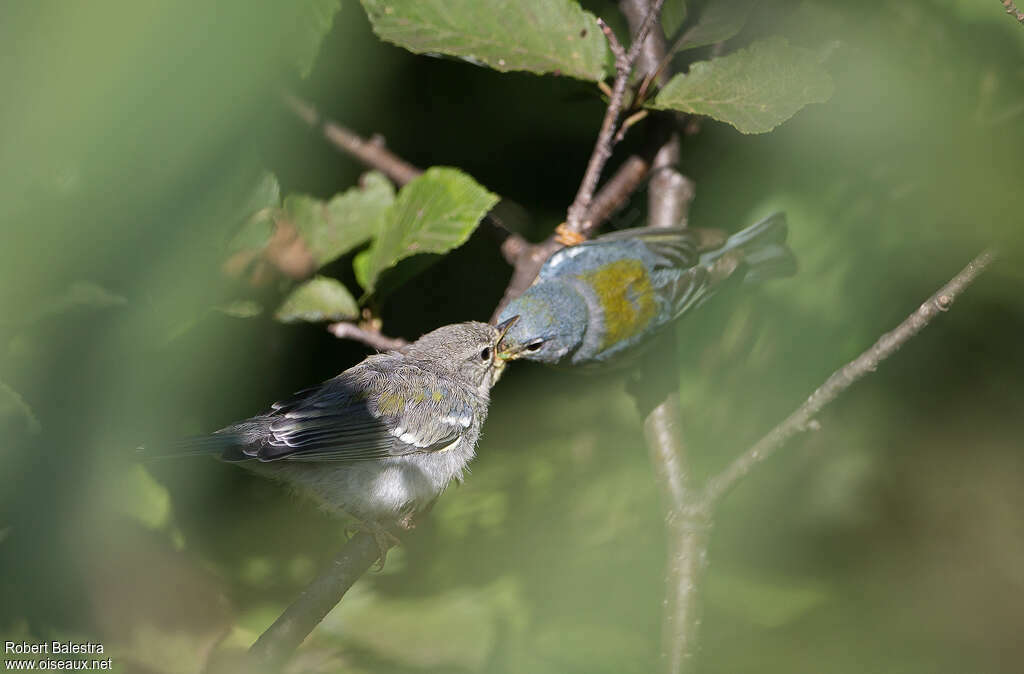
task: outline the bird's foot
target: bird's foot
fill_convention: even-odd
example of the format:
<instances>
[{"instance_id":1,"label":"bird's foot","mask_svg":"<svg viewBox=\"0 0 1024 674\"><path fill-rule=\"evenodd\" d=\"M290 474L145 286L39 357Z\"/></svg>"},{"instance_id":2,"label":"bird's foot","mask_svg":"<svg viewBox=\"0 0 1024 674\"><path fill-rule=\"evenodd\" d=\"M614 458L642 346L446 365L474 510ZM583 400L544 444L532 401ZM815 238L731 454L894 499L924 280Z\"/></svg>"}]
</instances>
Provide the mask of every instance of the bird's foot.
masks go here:
<instances>
[{"instance_id":1,"label":"bird's foot","mask_svg":"<svg viewBox=\"0 0 1024 674\"><path fill-rule=\"evenodd\" d=\"M578 232L571 230L565 222L556 227L555 232L555 240L560 244L567 247L577 245L585 241L586 237Z\"/></svg>"},{"instance_id":2,"label":"bird's foot","mask_svg":"<svg viewBox=\"0 0 1024 674\"><path fill-rule=\"evenodd\" d=\"M378 559L375 565L376 570L380 571L384 567L389 549L398 545L401 543L400 539L383 525L378 522L370 521L358 521L358 523L348 528L347 532L350 536L359 533L367 533L374 537L378 550Z\"/></svg>"}]
</instances>

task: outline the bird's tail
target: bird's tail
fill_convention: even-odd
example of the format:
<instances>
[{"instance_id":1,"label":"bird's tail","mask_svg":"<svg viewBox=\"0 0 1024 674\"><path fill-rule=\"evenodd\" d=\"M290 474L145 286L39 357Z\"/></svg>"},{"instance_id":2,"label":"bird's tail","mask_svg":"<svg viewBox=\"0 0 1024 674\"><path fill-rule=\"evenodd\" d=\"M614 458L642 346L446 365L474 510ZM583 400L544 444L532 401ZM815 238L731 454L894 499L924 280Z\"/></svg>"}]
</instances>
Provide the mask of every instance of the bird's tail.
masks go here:
<instances>
[{"instance_id":1,"label":"bird's tail","mask_svg":"<svg viewBox=\"0 0 1024 674\"><path fill-rule=\"evenodd\" d=\"M259 419L254 419L221 430L209 435L189 437L155 445L138 447L137 452L143 460L155 460L204 455L216 455L226 461L235 461L251 458L241 450L253 442L253 436L259 434Z\"/></svg>"},{"instance_id":2,"label":"bird's tail","mask_svg":"<svg viewBox=\"0 0 1024 674\"><path fill-rule=\"evenodd\" d=\"M796 258L786 244L788 229L784 213L777 212L750 226L730 236L721 247L702 254L700 260L702 265L710 268L715 262L734 251L739 252L743 267L741 271L743 282L758 282L769 279L790 276L796 273L797 267Z\"/></svg>"}]
</instances>

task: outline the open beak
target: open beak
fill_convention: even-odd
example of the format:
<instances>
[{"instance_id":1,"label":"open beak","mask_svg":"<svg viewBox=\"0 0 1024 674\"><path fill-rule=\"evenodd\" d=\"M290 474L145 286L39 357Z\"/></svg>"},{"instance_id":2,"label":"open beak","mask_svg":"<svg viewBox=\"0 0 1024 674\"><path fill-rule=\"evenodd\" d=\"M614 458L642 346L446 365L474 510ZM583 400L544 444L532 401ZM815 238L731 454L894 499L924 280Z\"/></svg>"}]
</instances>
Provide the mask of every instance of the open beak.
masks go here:
<instances>
[{"instance_id":1,"label":"open beak","mask_svg":"<svg viewBox=\"0 0 1024 674\"><path fill-rule=\"evenodd\" d=\"M519 315L515 315L495 326L495 327L499 334L497 345L498 357L502 360L507 360L510 355L501 349L501 342L509 330L516 322L519 318Z\"/></svg>"}]
</instances>

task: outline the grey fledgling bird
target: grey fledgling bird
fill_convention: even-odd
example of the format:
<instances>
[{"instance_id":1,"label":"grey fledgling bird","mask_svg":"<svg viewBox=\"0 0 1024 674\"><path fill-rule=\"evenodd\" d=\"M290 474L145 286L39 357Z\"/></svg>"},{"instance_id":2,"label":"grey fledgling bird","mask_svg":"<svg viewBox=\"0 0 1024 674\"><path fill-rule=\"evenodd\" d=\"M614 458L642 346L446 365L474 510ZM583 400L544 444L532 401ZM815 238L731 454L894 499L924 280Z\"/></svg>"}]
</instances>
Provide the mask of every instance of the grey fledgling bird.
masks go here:
<instances>
[{"instance_id":1,"label":"grey fledgling bird","mask_svg":"<svg viewBox=\"0 0 1024 674\"><path fill-rule=\"evenodd\" d=\"M461 481L465 467L475 457L475 448L488 411L489 393L503 371L505 360L498 357L500 340L515 321L515 317L495 326L474 321L438 328L399 350L370 356L357 365L318 386L297 393L292 399L274 404L268 412L221 429L211 435L184 441L176 453L220 453L223 460L243 462L255 471L283 481L333 513L352 516L377 537L384 553L382 538L394 543L386 528L393 525L409 528L414 514L430 506L452 480Z\"/></svg>"}]
</instances>

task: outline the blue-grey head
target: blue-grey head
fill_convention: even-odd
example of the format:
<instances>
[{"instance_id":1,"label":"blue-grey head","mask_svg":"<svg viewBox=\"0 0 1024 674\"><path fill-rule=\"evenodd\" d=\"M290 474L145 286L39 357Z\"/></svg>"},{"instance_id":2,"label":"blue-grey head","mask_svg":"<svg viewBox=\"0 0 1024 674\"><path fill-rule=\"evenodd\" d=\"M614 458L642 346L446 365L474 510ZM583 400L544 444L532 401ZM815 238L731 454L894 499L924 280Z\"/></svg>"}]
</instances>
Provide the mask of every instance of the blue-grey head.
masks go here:
<instances>
[{"instance_id":1,"label":"blue-grey head","mask_svg":"<svg viewBox=\"0 0 1024 674\"><path fill-rule=\"evenodd\" d=\"M582 343L586 329L588 317L587 307L584 298L569 284L561 280L553 279L535 283L523 295L509 303L502 312L498 320L502 321L517 315L519 319L507 332L500 343L499 352L503 359L512 360L520 358L552 364L560 362L577 350Z\"/></svg>"}]
</instances>

